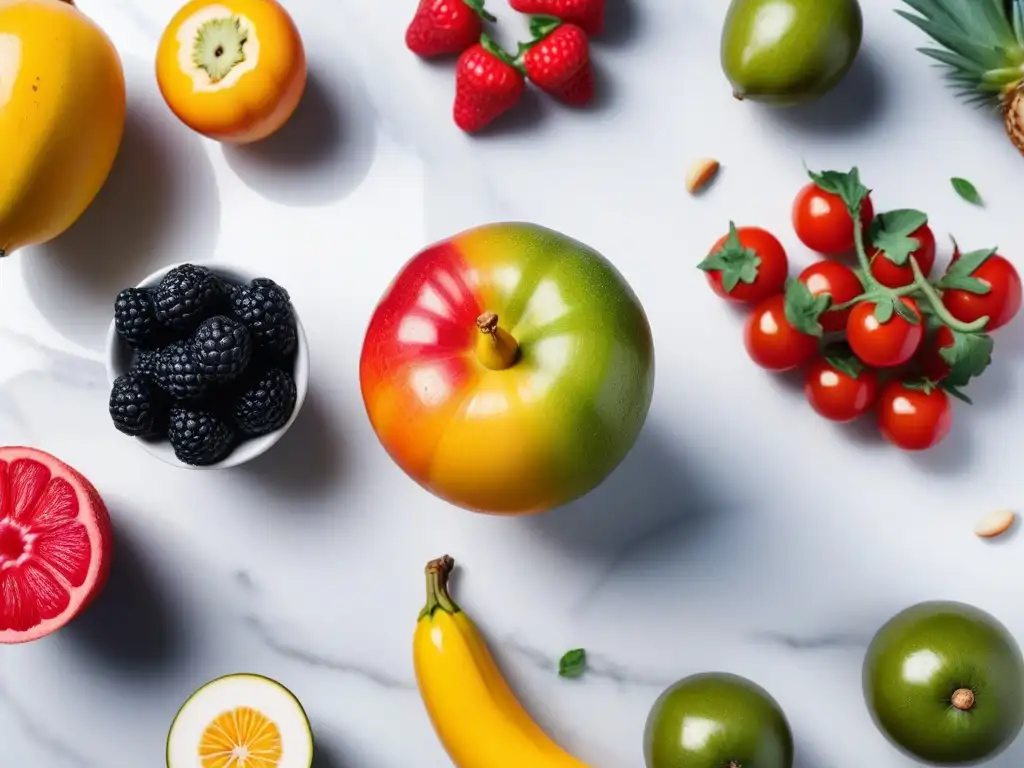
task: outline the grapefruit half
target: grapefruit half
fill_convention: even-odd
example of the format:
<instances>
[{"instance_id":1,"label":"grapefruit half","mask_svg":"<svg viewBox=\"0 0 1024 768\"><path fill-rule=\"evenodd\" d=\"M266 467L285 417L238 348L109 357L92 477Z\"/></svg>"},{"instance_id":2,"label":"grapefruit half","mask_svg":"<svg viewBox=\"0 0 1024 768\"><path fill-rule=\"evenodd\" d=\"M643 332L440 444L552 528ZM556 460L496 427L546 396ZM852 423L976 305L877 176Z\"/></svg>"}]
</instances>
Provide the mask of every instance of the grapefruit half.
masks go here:
<instances>
[{"instance_id":1,"label":"grapefruit half","mask_svg":"<svg viewBox=\"0 0 1024 768\"><path fill-rule=\"evenodd\" d=\"M96 596L106 583L112 554L113 534L108 512L96 489L82 474L48 453L32 447L0 447L0 644L23 643L41 638L61 628L80 613Z\"/></svg>"}]
</instances>

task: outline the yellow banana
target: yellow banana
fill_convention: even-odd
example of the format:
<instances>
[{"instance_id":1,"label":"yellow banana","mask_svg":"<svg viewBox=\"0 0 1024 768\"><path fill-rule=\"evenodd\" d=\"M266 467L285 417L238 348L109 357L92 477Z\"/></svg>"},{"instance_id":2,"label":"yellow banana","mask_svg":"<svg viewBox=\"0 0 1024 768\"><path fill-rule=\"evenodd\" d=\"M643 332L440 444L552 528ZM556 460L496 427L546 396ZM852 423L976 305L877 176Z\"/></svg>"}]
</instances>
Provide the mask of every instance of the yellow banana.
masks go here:
<instances>
[{"instance_id":1,"label":"yellow banana","mask_svg":"<svg viewBox=\"0 0 1024 768\"><path fill-rule=\"evenodd\" d=\"M0 145L4 148L0 167L0 257L23 247L46 242L68 229L89 206L108 177L122 140L126 111L125 81L120 57L107 35L68 0L0 0Z\"/></svg>"},{"instance_id":2,"label":"yellow banana","mask_svg":"<svg viewBox=\"0 0 1024 768\"><path fill-rule=\"evenodd\" d=\"M504 679L483 638L470 619L450 597L447 581L455 561L447 555L426 565L427 599L419 618L414 636L414 667L419 691L435 731L456 768L589 768L553 741L524 709Z\"/></svg>"}]
</instances>

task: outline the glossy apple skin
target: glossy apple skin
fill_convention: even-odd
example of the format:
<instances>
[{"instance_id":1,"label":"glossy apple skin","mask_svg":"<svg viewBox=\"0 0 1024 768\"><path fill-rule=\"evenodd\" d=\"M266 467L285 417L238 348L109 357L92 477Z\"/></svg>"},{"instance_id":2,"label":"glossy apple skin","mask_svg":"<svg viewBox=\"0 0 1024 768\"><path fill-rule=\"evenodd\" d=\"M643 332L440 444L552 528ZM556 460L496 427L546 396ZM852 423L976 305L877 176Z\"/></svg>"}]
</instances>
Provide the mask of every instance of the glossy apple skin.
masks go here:
<instances>
[{"instance_id":1,"label":"glossy apple skin","mask_svg":"<svg viewBox=\"0 0 1024 768\"><path fill-rule=\"evenodd\" d=\"M934 765L971 765L993 758L1008 747L1024 726L1024 661L1017 643L1002 623L982 610L962 603L933 601L916 604L896 615L878 631L867 651L863 668L863 684L867 705L877 726L897 748L916 759ZM975 706L962 712L951 705L952 693L960 688L969 688L975 695Z\"/></svg>"},{"instance_id":2,"label":"glossy apple skin","mask_svg":"<svg viewBox=\"0 0 1024 768\"><path fill-rule=\"evenodd\" d=\"M778 703L762 688L750 680L733 674L717 672L698 674L682 679L663 692L653 706L647 720L644 735L644 754L647 768L723 768L732 764L757 768L793 768L794 750L791 729Z\"/></svg>"},{"instance_id":3,"label":"glossy apple skin","mask_svg":"<svg viewBox=\"0 0 1024 768\"><path fill-rule=\"evenodd\" d=\"M377 306L367 330L361 356L360 379L365 408L377 436L393 460L422 487L453 504L479 513L524 514L546 511L570 502L597 486L631 450L647 417L653 392L654 354L650 325L638 298L611 263L591 248L553 230L527 223L497 223L474 228L426 248L405 264ZM475 320L486 311L498 314L499 324L519 343L519 361L505 370L486 369L475 356L480 333Z\"/></svg>"}]
</instances>

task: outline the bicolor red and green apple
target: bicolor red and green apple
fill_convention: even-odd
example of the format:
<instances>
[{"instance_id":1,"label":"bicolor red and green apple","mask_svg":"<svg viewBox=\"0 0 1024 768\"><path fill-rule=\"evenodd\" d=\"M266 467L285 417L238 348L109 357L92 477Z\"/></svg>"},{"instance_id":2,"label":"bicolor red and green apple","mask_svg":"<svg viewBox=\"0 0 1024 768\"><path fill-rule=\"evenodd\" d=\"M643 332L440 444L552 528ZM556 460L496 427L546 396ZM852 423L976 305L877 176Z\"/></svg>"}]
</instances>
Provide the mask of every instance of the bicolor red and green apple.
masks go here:
<instances>
[{"instance_id":1,"label":"bicolor red and green apple","mask_svg":"<svg viewBox=\"0 0 1024 768\"><path fill-rule=\"evenodd\" d=\"M360 371L362 394L371 424L390 457L421 486L451 503L473 511L497 514L540 513L574 500L600 484L631 450L645 421L653 394L654 358L651 328L639 300L616 267L594 250L558 232L528 223L495 223L471 229L424 249L404 265L376 308L365 336Z\"/></svg>"}]
</instances>

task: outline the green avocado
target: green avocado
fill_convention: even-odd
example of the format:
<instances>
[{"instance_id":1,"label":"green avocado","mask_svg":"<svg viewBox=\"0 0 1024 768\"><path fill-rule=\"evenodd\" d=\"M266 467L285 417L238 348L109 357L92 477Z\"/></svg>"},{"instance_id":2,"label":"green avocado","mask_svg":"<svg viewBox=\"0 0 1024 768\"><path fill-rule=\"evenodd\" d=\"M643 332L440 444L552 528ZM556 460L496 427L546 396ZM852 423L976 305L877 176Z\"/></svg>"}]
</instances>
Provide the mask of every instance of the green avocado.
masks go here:
<instances>
[{"instance_id":1,"label":"green avocado","mask_svg":"<svg viewBox=\"0 0 1024 768\"><path fill-rule=\"evenodd\" d=\"M863 34L863 19L858 0L731 0L721 37L721 61L724 73L732 85L737 98L779 105L793 105L817 99L834 87L849 70L859 51Z\"/></svg>"},{"instance_id":2,"label":"green avocado","mask_svg":"<svg viewBox=\"0 0 1024 768\"><path fill-rule=\"evenodd\" d=\"M792 768L794 751L791 729L779 705L764 689L746 678L726 673L703 673L680 680L662 693L649 712L644 735L644 754L647 768Z\"/></svg>"},{"instance_id":3,"label":"green avocado","mask_svg":"<svg viewBox=\"0 0 1024 768\"><path fill-rule=\"evenodd\" d=\"M926 602L912 606L893 617L876 634L867 651L863 667L863 685L867 705L877 726L898 749L931 765L970 765L993 757L1008 747L1024 726L1024 661L1016 641L999 621L976 607L954 602Z\"/></svg>"}]
</instances>

